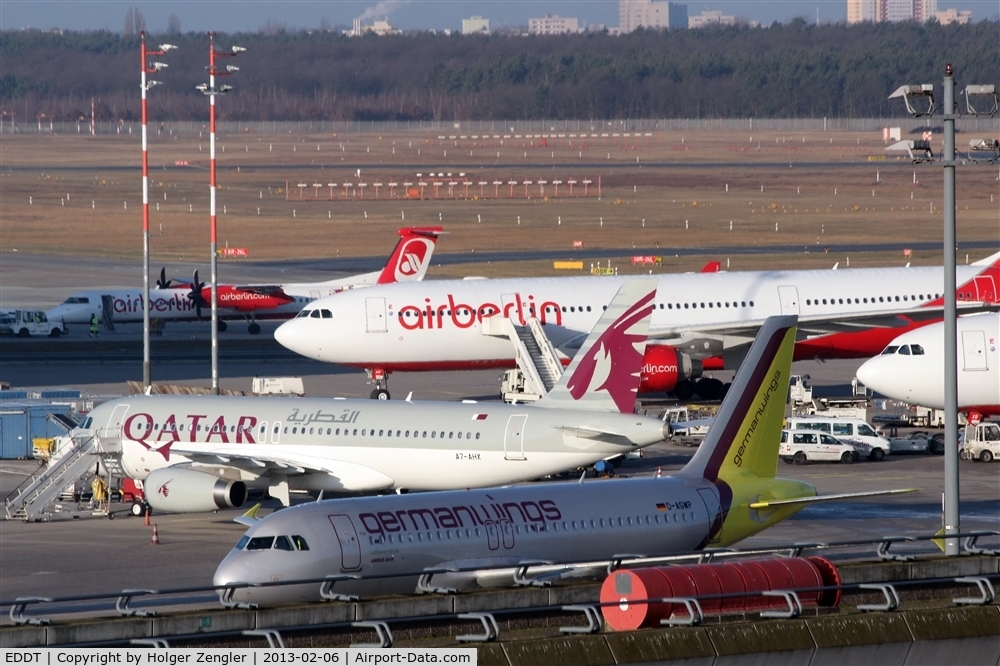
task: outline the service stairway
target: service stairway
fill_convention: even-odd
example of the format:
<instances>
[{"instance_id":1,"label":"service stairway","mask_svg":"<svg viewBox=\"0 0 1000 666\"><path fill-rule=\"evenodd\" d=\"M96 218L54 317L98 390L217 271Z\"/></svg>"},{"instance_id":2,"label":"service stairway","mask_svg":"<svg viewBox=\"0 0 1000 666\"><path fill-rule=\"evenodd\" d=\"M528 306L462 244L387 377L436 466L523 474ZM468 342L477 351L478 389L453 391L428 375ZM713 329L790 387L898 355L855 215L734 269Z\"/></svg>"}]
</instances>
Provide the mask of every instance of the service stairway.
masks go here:
<instances>
[{"instance_id":1,"label":"service stairway","mask_svg":"<svg viewBox=\"0 0 1000 666\"><path fill-rule=\"evenodd\" d=\"M548 393L560 379L563 373L563 366L540 321L536 318L528 318L524 325L520 325L510 318L494 316L483 320L483 334L492 336L508 338L514 346L515 358L520 375L516 394L511 392L505 386L504 395L505 401L513 398L519 401L537 400Z\"/></svg>"},{"instance_id":2,"label":"service stairway","mask_svg":"<svg viewBox=\"0 0 1000 666\"><path fill-rule=\"evenodd\" d=\"M70 439L71 444L65 447L58 458L50 460L48 465L30 477L5 499L5 511L7 519L27 522L46 519L55 513L64 512L56 504L67 487L92 475L99 461L109 470L120 469L120 442L116 439L102 439L93 432L80 430L73 434Z\"/></svg>"}]
</instances>

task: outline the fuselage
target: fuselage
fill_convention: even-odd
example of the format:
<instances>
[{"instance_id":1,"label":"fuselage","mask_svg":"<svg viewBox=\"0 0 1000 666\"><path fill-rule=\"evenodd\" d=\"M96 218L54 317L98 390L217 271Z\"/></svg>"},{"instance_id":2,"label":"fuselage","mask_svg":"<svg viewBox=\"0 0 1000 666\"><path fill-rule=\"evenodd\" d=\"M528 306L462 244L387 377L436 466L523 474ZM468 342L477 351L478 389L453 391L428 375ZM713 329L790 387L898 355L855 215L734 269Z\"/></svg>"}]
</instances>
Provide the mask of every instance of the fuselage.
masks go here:
<instances>
[{"instance_id":1,"label":"fuselage","mask_svg":"<svg viewBox=\"0 0 1000 666\"><path fill-rule=\"evenodd\" d=\"M725 513L717 486L704 479L666 477L658 478L540 484L515 487L316 502L296 506L271 515L252 526L216 570L214 584L321 578L330 575L392 576L435 568L509 567L508 571L434 574L431 585L456 589L512 582L510 570L525 562L581 562L605 560L624 553L652 556L688 552L708 546L725 546L732 542L716 539ZM235 598L246 602L271 603L319 600L319 584L238 590ZM335 583L334 593L366 595L415 592L417 575ZM798 508L786 508L750 523L738 538L745 538L796 512ZM790 483L788 492L815 493L808 485L771 479L770 486ZM284 536L294 545L290 551L273 546L267 540Z\"/></svg>"},{"instance_id":2,"label":"fuselage","mask_svg":"<svg viewBox=\"0 0 1000 666\"><path fill-rule=\"evenodd\" d=\"M890 398L930 408L944 409L944 323L940 322L904 334L892 340L882 353L865 362L857 372L858 379L871 389ZM961 317L957 321L958 407L963 410L971 410L986 414L1000 414L1000 313L991 313Z\"/></svg>"},{"instance_id":3,"label":"fuselage","mask_svg":"<svg viewBox=\"0 0 1000 666\"><path fill-rule=\"evenodd\" d=\"M392 489L434 490L493 485L534 478L581 466L663 440L663 424L659 420L630 414L559 409L498 403L386 402L359 400L199 396L132 396L103 404L91 412L89 426L99 434L122 442L124 468L131 478L142 479L156 469L190 461L205 464L206 468L237 467L248 482L260 475L281 474L292 489L356 492ZM597 431L617 434L601 437Z\"/></svg>"},{"instance_id":4,"label":"fuselage","mask_svg":"<svg viewBox=\"0 0 1000 666\"><path fill-rule=\"evenodd\" d=\"M588 277L429 281L421 283L382 285L317 301L308 308L328 311L323 320L306 312L279 327L274 336L284 346L310 358L347 365L390 370L456 369L514 365L514 351L508 339L482 334L482 319L498 313L522 322L531 315L540 320L557 351L565 358L573 356L585 331L590 329L625 278L616 276ZM732 346L747 343L747 328L772 315L797 314L806 322L912 309L940 301L944 273L940 267L896 268L661 275L649 335L697 359L716 357ZM799 343L797 357L864 357L879 352L903 327L813 336ZM957 270L963 300L997 300L993 277L969 281L985 268L965 265Z\"/></svg>"}]
</instances>

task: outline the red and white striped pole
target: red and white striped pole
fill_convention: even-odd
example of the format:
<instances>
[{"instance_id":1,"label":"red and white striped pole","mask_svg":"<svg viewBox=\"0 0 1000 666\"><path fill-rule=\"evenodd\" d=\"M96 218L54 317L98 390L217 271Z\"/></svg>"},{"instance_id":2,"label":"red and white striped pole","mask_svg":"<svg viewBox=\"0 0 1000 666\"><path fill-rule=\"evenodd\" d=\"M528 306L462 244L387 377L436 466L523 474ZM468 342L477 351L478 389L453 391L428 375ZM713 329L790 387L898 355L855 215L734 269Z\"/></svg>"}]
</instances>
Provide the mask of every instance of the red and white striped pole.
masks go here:
<instances>
[{"instance_id":1,"label":"red and white striped pole","mask_svg":"<svg viewBox=\"0 0 1000 666\"><path fill-rule=\"evenodd\" d=\"M215 81L217 76L227 76L239 69L228 65L225 70L219 70L216 65L216 57L233 57L245 48L233 46L230 52L216 50L214 46L214 32L209 32L210 47L209 52L209 70L210 80L206 90L203 83L199 88L210 97L210 242L211 264L211 323L212 391L214 395L219 395L218 346L218 311L217 236L216 193L217 188L216 173L216 152L215 148L216 122L215 95L228 92L232 88L224 85L217 91Z\"/></svg>"},{"instance_id":2,"label":"red and white striped pole","mask_svg":"<svg viewBox=\"0 0 1000 666\"><path fill-rule=\"evenodd\" d=\"M147 74L155 73L168 66L162 62L149 63L147 58L153 56L163 56L167 51L177 47L167 44L160 45L159 50L151 51L147 50L145 42L145 32L141 31L141 86L142 156L143 250L143 384L147 390L151 385L150 340L150 269L148 179L147 104L147 90L161 82L157 81L147 81Z\"/></svg>"}]
</instances>

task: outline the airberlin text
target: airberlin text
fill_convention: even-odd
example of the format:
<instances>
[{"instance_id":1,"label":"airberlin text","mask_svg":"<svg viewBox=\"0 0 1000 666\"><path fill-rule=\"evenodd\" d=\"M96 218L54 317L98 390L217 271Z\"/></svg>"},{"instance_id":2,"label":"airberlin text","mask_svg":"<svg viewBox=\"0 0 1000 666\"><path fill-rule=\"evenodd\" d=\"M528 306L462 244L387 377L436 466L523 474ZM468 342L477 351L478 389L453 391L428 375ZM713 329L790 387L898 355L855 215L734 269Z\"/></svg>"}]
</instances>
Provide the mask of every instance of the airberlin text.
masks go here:
<instances>
[{"instance_id":1,"label":"airberlin text","mask_svg":"<svg viewBox=\"0 0 1000 666\"><path fill-rule=\"evenodd\" d=\"M447 294L447 303L434 306L428 297L422 306L404 305L397 310L399 325L408 330L444 328L449 324L461 329L469 328L489 317L499 314L507 318L514 318L522 325L526 325L526 317L539 319L542 324L552 323L556 325L562 325L562 309L555 301L546 301L536 305L533 295L528 295L527 300L523 300L520 294L514 294L514 299L501 305L495 303L485 302L477 306L456 302L453 294Z\"/></svg>"},{"instance_id":2,"label":"airberlin text","mask_svg":"<svg viewBox=\"0 0 1000 666\"><path fill-rule=\"evenodd\" d=\"M359 514L358 519L369 534L385 537L389 533L423 531L430 529L450 529L493 524L503 521L533 525L539 532L548 521L562 520L562 514L553 500L511 502L413 509Z\"/></svg>"}]
</instances>

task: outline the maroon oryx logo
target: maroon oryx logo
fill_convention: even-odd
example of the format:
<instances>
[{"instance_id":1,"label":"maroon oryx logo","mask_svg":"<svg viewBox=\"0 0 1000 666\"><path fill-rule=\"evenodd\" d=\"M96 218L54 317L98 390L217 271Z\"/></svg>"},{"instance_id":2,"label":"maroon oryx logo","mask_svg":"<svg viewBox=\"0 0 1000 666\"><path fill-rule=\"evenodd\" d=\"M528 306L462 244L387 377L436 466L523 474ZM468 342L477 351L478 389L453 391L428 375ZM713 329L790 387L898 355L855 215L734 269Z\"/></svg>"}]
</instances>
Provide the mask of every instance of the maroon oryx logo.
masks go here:
<instances>
[{"instance_id":1,"label":"maroon oryx logo","mask_svg":"<svg viewBox=\"0 0 1000 666\"><path fill-rule=\"evenodd\" d=\"M621 412L630 414L633 410L642 362L646 335L631 333L630 329L638 323L651 316L653 310L654 290L629 307L598 339L589 349L579 352L584 355L567 385L573 399L580 400L587 392L606 390Z\"/></svg>"}]
</instances>

